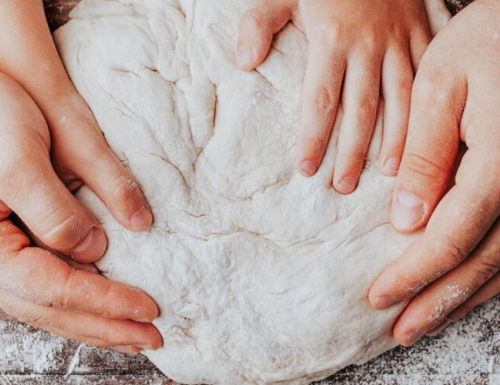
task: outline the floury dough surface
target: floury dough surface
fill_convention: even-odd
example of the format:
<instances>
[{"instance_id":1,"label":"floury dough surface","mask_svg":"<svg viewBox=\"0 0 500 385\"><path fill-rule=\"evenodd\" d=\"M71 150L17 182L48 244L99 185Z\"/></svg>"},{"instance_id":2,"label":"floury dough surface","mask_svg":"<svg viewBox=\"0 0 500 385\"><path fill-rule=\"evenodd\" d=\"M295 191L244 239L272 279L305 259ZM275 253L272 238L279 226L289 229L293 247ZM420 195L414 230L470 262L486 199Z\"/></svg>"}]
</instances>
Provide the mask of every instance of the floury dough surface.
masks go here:
<instances>
[{"instance_id":1,"label":"floury dough surface","mask_svg":"<svg viewBox=\"0 0 500 385\"><path fill-rule=\"evenodd\" d=\"M381 125L379 120L365 170L356 193L347 196L337 195L330 186L335 139L334 135L323 166L314 178L304 178L294 170L294 154L301 102L301 85L306 63L306 37L290 24L275 40L270 58L255 72L238 71L233 64L238 19L251 2L247 0L166 0L120 1L84 0L73 12L72 21L56 33L56 41L72 79L93 110L111 147L138 179L154 211L155 223L149 233L130 233L119 226L89 189L82 189L79 197L104 225L110 239L109 251L98 266L107 277L141 287L159 303L162 316L154 322L164 337L164 348L146 355L174 381L191 384L263 384L267 383L304 384L327 376L349 364L363 362L394 346L390 327L401 308L375 312L365 299L370 285L384 267L399 256L414 237L397 234L388 223L388 212L394 180L379 173L376 158L380 145Z\"/></svg>"}]
</instances>

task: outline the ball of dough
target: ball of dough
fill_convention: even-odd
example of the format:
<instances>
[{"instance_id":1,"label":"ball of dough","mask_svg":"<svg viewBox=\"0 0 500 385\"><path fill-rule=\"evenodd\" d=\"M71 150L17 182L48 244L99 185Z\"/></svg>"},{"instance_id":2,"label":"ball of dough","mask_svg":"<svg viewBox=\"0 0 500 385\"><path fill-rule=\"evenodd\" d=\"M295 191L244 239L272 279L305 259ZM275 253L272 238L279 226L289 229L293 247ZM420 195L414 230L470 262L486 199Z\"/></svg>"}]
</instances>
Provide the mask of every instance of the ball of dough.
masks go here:
<instances>
[{"instance_id":1,"label":"ball of dough","mask_svg":"<svg viewBox=\"0 0 500 385\"><path fill-rule=\"evenodd\" d=\"M147 233L132 233L119 226L91 191L83 187L78 196L105 226L110 242L108 252L98 265L106 277L141 287L158 302L162 315L154 322L164 337L164 348L146 355L171 378L185 384L304 384L327 376L348 365L363 362L394 346L390 328L401 307L376 312L366 300L368 288L383 268L400 255L414 237L394 232L387 217L395 179L381 175L376 160L380 145L381 125L380 116L357 192L345 197L330 188L338 123L323 163L316 176L308 179L295 172L293 159L301 108L301 86L307 59L307 44L304 35L290 23L275 40L268 60L254 72L239 71L233 63L238 21L250 2L246 0L119 0L115 1L85 0L72 13L73 20L55 33L57 44L71 78L92 109L112 149L137 178L154 212L155 224Z\"/></svg>"}]
</instances>

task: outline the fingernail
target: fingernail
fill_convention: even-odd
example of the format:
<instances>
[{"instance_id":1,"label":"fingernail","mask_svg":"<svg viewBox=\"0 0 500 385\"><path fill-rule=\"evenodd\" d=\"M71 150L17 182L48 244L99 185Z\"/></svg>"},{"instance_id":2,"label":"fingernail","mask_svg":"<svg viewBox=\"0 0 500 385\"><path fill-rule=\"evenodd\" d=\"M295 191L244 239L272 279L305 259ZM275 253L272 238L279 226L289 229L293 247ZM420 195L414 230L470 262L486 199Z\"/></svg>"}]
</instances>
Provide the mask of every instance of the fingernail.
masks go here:
<instances>
[{"instance_id":1,"label":"fingernail","mask_svg":"<svg viewBox=\"0 0 500 385\"><path fill-rule=\"evenodd\" d=\"M111 349L121 353L130 354L136 354L140 353L142 349L138 347L134 346L129 346L125 345L127 346L113 346L109 348Z\"/></svg>"},{"instance_id":2,"label":"fingernail","mask_svg":"<svg viewBox=\"0 0 500 385\"><path fill-rule=\"evenodd\" d=\"M144 206L134 214L133 215L131 219L131 229L134 231L139 231L144 230L150 227L153 219L150 210L149 210Z\"/></svg>"},{"instance_id":3,"label":"fingernail","mask_svg":"<svg viewBox=\"0 0 500 385\"><path fill-rule=\"evenodd\" d=\"M403 345L405 346L409 346L413 344L419 340L425 333L427 331L423 330L415 330L417 331L410 332L403 336Z\"/></svg>"},{"instance_id":4,"label":"fingernail","mask_svg":"<svg viewBox=\"0 0 500 385\"><path fill-rule=\"evenodd\" d=\"M371 304L375 309L380 310L386 309L402 301L400 299L393 296L380 296L382 297L373 298L375 299L371 300Z\"/></svg>"},{"instance_id":5,"label":"fingernail","mask_svg":"<svg viewBox=\"0 0 500 385\"><path fill-rule=\"evenodd\" d=\"M95 227L93 227L89 232L83 242L74 249L72 253L72 257L77 260L81 262L92 262L97 260L102 257L106 249L107 245L107 240L105 235L100 230Z\"/></svg>"},{"instance_id":6,"label":"fingernail","mask_svg":"<svg viewBox=\"0 0 500 385\"><path fill-rule=\"evenodd\" d=\"M317 171L317 167L318 168L316 163L312 161L305 161L300 164L300 170L304 175L309 177L314 175Z\"/></svg>"},{"instance_id":7,"label":"fingernail","mask_svg":"<svg viewBox=\"0 0 500 385\"><path fill-rule=\"evenodd\" d=\"M424 205L420 198L409 192L402 190L395 194L391 210L391 219L394 226L400 230L410 230L420 223L423 219L424 215Z\"/></svg>"},{"instance_id":8,"label":"fingernail","mask_svg":"<svg viewBox=\"0 0 500 385\"><path fill-rule=\"evenodd\" d=\"M252 65L254 61L254 54L252 49L248 47L242 46L244 47L239 47L237 52L236 63L239 67L244 67L242 68L248 67Z\"/></svg>"},{"instance_id":9,"label":"fingernail","mask_svg":"<svg viewBox=\"0 0 500 385\"><path fill-rule=\"evenodd\" d=\"M389 157L385 162L384 167L387 173L388 172L394 174L395 174L398 172L400 164L400 158L396 157Z\"/></svg>"},{"instance_id":10,"label":"fingernail","mask_svg":"<svg viewBox=\"0 0 500 385\"><path fill-rule=\"evenodd\" d=\"M339 186L342 191L342 192L349 193L353 192L355 190L357 183L357 179L352 177L345 177L339 181Z\"/></svg>"}]
</instances>

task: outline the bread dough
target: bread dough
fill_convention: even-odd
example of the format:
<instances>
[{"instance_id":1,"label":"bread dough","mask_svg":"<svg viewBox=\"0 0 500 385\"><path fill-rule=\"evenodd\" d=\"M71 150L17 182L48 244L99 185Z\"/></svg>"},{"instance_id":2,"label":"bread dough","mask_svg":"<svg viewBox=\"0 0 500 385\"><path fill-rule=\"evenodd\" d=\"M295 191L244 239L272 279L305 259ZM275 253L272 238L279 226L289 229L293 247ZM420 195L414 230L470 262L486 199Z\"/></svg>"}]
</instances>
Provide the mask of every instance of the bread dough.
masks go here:
<instances>
[{"instance_id":1,"label":"bread dough","mask_svg":"<svg viewBox=\"0 0 500 385\"><path fill-rule=\"evenodd\" d=\"M394 180L379 173L376 159L380 145L381 127L380 117L358 190L349 196L337 195L330 186L337 134L333 134L323 166L313 178L304 178L294 170L294 151L300 116L302 80L306 63L306 38L291 24L275 39L269 59L254 72L238 71L233 64L238 19L249 5L249 0L85 0L72 12L72 21L56 33L56 42L73 81L92 109L111 147L138 179L154 212L155 222L152 230L139 234L126 231L116 223L90 189L83 188L78 195L102 223L109 237L109 250L98 266L107 277L143 288L158 302L162 315L154 322L164 337L164 349L145 353L168 377L185 384L305 384L329 375L349 364L360 364L394 346L390 328L401 307L374 311L366 301L368 288L383 268L400 255L414 237L396 233L389 224L388 213Z\"/></svg>"}]
</instances>

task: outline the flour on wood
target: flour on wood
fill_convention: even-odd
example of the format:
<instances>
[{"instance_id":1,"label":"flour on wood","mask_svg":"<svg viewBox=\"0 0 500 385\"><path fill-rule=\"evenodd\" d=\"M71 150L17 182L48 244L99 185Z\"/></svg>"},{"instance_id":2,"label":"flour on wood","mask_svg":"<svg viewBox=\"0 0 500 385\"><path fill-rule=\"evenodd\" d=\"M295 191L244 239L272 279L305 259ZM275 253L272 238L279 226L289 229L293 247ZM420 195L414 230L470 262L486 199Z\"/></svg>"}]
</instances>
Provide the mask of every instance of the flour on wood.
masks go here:
<instances>
[{"instance_id":1,"label":"flour on wood","mask_svg":"<svg viewBox=\"0 0 500 385\"><path fill-rule=\"evenodd\" d=\"M376 167L381 135L380 117L358 190L347 197L335 193L330 184L336 142L334 134L322 167L316 176L306 179L294 170L294 154L301 107L301 84L306 64L306 37L291 24L276 37L269 59L253 73L237 70L233 64L238 20L251 2L247 0L119 0L115 1L85 0L72 12L72 21L56 33L57 44L73 81L92 109L111 147L138 179L154 212L155 222L152 230L140 234L129 232L120 227L89 189L82 189L78 196L95 214L109 234L109 250L98 266L107 277L141 287L158 302L162 315L154 322L164 337L164 349L145 354L172 379L186 384L266 384L271 383L304 384L327 376L349 364L361 363L396 345L391 336L391 324L402 308L374 311L365 300L368 289L381 270L398 256L415 237L398 234L389 225L388 212L395 179L383 176Z\"/></svg>"}]
</instances>

